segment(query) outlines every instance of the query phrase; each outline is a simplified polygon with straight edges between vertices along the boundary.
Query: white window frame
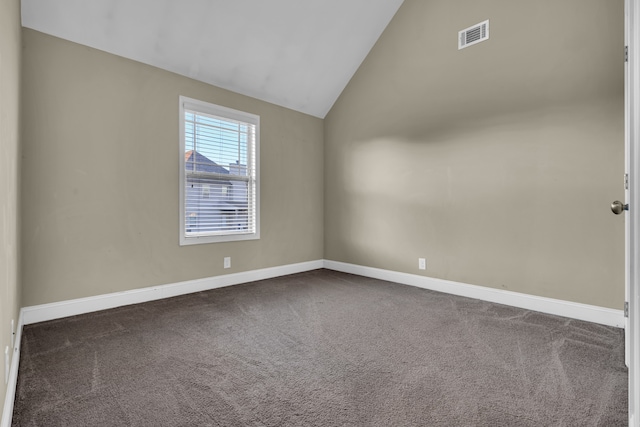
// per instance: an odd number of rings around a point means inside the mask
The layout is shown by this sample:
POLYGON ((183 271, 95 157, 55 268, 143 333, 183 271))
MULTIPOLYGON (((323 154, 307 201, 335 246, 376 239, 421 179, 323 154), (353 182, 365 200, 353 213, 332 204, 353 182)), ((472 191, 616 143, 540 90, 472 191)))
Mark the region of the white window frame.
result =
POLYGON ((260 239, 260 116, 198 100, 180 95, 179 100, 179 139, 180 143, 179 184, 180 213, 179 240, 181 246, 187 245, 226 242, 260 239), (186 180, 185 165, 185 110, 193 111, 235 121, 245 122, 255 126, 255 135, 253 155, 251 159, 255 164, 254 190, 255 210, 255 228, 254 232, 238 231, 231 231, 221 234, 186 235, 186 220, 185 191, 186 180))

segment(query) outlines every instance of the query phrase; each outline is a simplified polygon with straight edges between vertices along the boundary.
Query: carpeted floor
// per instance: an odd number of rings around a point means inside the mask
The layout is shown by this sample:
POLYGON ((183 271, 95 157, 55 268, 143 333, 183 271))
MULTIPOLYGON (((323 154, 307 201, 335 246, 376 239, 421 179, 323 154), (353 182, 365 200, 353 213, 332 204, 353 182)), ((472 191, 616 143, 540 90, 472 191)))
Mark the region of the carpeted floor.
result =
POLYGON ((627 371, 624 365, 623 330, 326 270, 315 271, 27 326, 23 332, 20 367, 13 421, 13 426, 622 426, 627 424, 627 371))

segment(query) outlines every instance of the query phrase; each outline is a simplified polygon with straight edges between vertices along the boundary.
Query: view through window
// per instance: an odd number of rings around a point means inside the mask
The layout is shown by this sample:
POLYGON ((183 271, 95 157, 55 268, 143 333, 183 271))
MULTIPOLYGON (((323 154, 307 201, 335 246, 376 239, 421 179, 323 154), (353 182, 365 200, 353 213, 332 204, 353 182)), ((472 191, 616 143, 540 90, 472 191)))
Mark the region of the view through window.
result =
POLYGON ((181 239, 182 244, 251 239, 259 238, 257 156, 259 124, 259 117, 245 113, 206 103, 181 97, 181 154, 182 158, 181 239))

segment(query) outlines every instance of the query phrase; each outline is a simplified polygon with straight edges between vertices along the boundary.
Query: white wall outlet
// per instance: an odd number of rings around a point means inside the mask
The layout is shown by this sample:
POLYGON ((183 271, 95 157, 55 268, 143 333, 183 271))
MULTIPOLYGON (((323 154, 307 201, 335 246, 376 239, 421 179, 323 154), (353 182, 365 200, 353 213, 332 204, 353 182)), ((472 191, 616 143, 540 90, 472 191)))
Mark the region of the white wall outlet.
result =
POLYGON ((231 268, 231 257, 224 257, 224 269, 231 268))
POLYGON ((418 267, 421 270, 425 270, 426 268, 426 259, 424 258, 419 258, 418 267))
POLYGON ((7 384, 8 383, 10 367, 9 360, 9 348, 10 347, 6 346, 4 354, 5 364, 5 384, 7 384))
POLYGON ((11 348, 14 348, 15 346, 15 334, 16 336, 15 330, 15 326, 14 319, 12 319, 11 322, 11 348))

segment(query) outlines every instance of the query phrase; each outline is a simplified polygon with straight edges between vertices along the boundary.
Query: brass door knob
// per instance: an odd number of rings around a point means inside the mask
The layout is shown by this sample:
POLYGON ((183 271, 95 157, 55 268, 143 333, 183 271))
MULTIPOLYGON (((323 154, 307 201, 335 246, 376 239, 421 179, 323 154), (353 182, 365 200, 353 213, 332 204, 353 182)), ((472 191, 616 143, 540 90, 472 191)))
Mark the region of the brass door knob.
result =
POLYGON ((622 202, 615 200, 611 205, 611 209, 614 214, 618 215, 622 213, 623 211, 628 210, 628 204, 623 204, 622 202))

